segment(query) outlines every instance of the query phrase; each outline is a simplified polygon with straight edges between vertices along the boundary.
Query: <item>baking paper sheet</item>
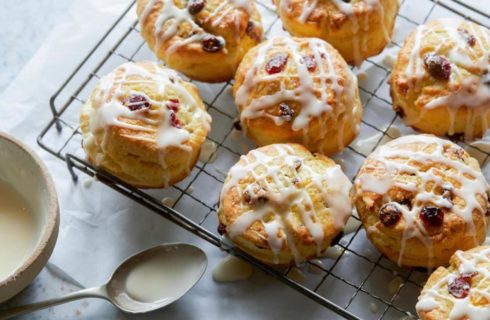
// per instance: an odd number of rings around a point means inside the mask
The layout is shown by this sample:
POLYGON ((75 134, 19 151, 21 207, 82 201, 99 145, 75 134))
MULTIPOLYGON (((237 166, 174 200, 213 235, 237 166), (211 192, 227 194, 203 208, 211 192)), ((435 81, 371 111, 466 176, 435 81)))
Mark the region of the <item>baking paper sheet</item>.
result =
MULTIPOLYGON (((226 254, 96 181, 81 174, 78 184, 73 183, 65 163, 43 151, 36 144, 36 138, 51 116, 48 107, 49 98, 130 2, 120 0, 92 1, 77 1, 47 39, 45 43, 19 76, 0 97, 0 130, 9 132, 35 149, 49 167, 57 188, 61 207, 61 227, 57 245, 48 265, 29 288, 7 304, 13 306, 62 295, 79 288, 99 285, 106 281, 115 267, 129 255, 160 243, 183 241, 197 244, 207 252, 210 267, 196 287, 180 300, 163 310, 143 316, 129 316, 118 311, 107 302, 91 299, 72 303, 25 316, 20 319, 229 319, 306 319, 311 318, 334 319, 341 318, 256 269, 251 280, 228 284, 219 284, 212 281, 211 270, 226 254)), ((333 271, 338 276, 347 277, 353 282, 389 301, 392 295, 387 284, 399 275, 405 275, 408 271, 395 268, 371 246, 362 230, 352 242, 351 248, 371 259, 396 270, 398 274, 381 269, 354 255, 345 254, 333 271)), ((364 120, 382 130, 387 129, 394 113, 384 99, 389 100, 386 72, 366 61, 356 73, 366 73, 368 77, 360 82, 365 109, 364 120), (374 91, 376 96, 366 93, 374 91)), ((404 38, 422 21, 419 13, 429 9, 434 4, 427 0, 405 0, 400 12, 410 20, 398 18, 394 42, 401 44, 404 38)), ((215 100, 216 95, 223 86, 198 83, 203 99, 221 111, 233 116, 236 112, 229 85, 215 100)), ((364 319, 377 319, 387 306, 360 291, 348 309, 364 319)), ((340 305, 346 304, 356 289, 328 276, 317 291, 340 305)), ((351 145, 360 153, 367 155, 382 136, 371 127, 363 124, 360 137, 351 145)), ((340 161, 349 177, 354 176, 364 159, 350 149, 334 157, 340 161)), ((198 178, 193 186, 193 196, 211 201, 216 201, 219 185, 210 187, 206 180, 198 178)), ((402 288, 401 297, 395 300, 395 304, 404 309, 414 312, 413 300, 418 294, 418 288, 409 284, 402 288)), ((209 170, 225 171, 237 160, 237 156, 220 148, 218 159, 209 170)), ((271 26, 276 17, 265 8, 261 7, 265 27, 272 26, 269 36, 286 34, 278 20, 271 26)), ((185 197, 176 208, 190 216, 199 216, 208 212, 185 197)), ((306 279, 292 273, 291 276, 310 287, 315 286, 326 274, 313 270, 303 270, 306 279)), ((222 126, 229 127, 230 120, 216 113, 211 134, 214 139, 224 138, 222 126)), ((228 137, 223 144, 236 151, 245 152, 251 145, 246 139, 228 137)), ((371 61, 387 66, 396 54, 398 47, 393 45, 371 61)), ((155 59, 145 45, 134 59, 155 59)), ((455 15, 448 11, 434 9, 429 19, 455 15)), ((383 319, 400 319, 405 315, 391 308, 383 319)), ((415 271, 411 277, 417 283, 423 282, 427 275, 415 271)), ((116 60, 109 62, 102 72, 108 72, 123 61, 116 60)), ((72 112, 62 116, 68 121, 76 122, 79 114, 72 112)), ((175 190, 151 191, 158 196, 172 196, 175 190)), ((413 132, 396 119, 395 124, 404 134, 413 132)), ((484 165, 485 177, 489 177, 488 165, 484 165)), ((133 11, 128 18, 129 23, 136 17, 133 11)), ((65 137, 52 137, 53 144, 65 137)), ((325 267, 334 261, 324 260, 325 267)), ((208 227, 214 230, 213 219, 208 227)), ((80 155, 82 150, 71 150, 80 155)))

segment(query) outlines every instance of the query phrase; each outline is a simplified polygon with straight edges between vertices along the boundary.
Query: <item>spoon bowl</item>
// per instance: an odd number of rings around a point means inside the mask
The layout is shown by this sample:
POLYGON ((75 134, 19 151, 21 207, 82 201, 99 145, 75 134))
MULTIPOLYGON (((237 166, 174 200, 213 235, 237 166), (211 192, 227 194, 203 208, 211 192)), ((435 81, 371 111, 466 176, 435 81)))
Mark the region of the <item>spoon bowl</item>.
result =
POLYGON ((207 267, 207 258, 204 252, 199 248, 188 244, 180 243, 173 244, 164 244, 141 252, 125 260, 116 270, 109 281, 106 286, 107 295, 111 302, 120 309, 128 313, 145 313, 162 308, 172 303, 180 298, 192 288, 202 277, 207 267), (135 294, 131 292, 131 286, 140 286, 141 289, 151 290, 150 287, 161 284, 151 273, 156 271, 152 267, 155 267, 159 265, 169 267, 166 285, 171 286, 169 290, 162 288, 167 293, 167 296, 153 301, 150 299, 144 299, 145 293, 135 294), (181 264, 184 263, 195 263, 195 266, 186 266, 181 264), (138 283, 134 284, 134 281, 143 279, 143 283, 138 283), (139 270, 139 274, 134 273, 139 270))
POLYGON ((86 298, 99 298, 107 300, 124 312, 134 314, 150 312, 164 307, 179 299, 193 287, 202 277, 207 267, 207 258, 203 250, 190 244, 180 243, 171 243, 157 246, 143 251, 132 256, 119 265, 107 283, 99 287, 91 288, 71 293, 62 297, 0 311, 0 320, 9 319, 15 316, 57 305, 71 301, 86 298))

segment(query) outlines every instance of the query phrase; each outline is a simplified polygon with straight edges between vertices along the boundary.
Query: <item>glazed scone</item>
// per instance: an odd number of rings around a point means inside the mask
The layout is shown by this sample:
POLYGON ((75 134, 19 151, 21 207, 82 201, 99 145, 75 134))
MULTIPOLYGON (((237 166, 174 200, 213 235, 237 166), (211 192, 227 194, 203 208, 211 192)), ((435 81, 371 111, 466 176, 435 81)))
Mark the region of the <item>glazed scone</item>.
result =
POLYGON ((87 102, 82 108, 80 119, 83 136, 83 147, 90 162, 136 187, 155 188, 170 186, 185 178, 191 170, 197 160, 201 146, 209 132, 211 120, 199 95, 198 89, 192 84, 184 81, 173 71, 153 62, 131 62, 121 65, 109 74, 100 79, 87 102))
POLYGON ((273 144, 253 150, 240 158, 239 162, 232 167, 225 181, 220 198, 219 219, 220 225, 218 230, 238 245, 241 249, 265 263, 285 265, 295 262, 299 264, 307 259, 322 255, 337 235, 342 232, 352 210, 351 201, 352 184, 342 171, 332 160, 320 154, 313 154, 302 145, 294 144, 273 144))
POLYGON ((294 36, 305 37, 314 37, 324 39, 337 49, 348 63, 359 65, 367 58, 381 52, 389 42, 393 32, 395 19, 399 8, 398 0, 354 0, 350 1, 338 0, 276 0, 277 11, 286 30, 294 36))
POLYGON ((490 246, 482 246, 466 251, 457 251, 452 257, 448 268, 441 267, 431 274, 420 295, 416 306, 417 312, 421 320, 490 320, 490 246))
POLYGON ((489 207, 487 194, 489 187, 480 169, 478 162, 463 149, 452 142, 429 135, 409 135, 391 141, 379 147, 366 159, 355 181, 356 194, 355 203, 362 222, 372 243, 387 257, 400 265, 429 268, 446 265, 455 251, 470 249, 482 243, 486 238, 488 220, 487 213, 489 207))
POLYGON ((357 136, 362 115, 362 106, 359 96, 356 78, 338 52, 325 41, 311 38, 274 38, 263 43, 249 51, 240 65, 235 78, 234 91, 235 101, 240 113, 240 120, 246 134, 260 146, 269 144, 290 142, 303 144, 313 152, 319 152, 329 155, 340 151, 357 136))
POLYGON ((390 83, 394 109, 400 114, 406 124, 425 133, 430 133, 440 136, 454 136, 458 138, 463 137, 468 140, 482 137, 490 124, 490 54, 490 30, 468 21, 462 21, 455 19, 441 19, 418 27, 406 40, 399 54, 393 69, 390 83))
POLYGON ((141 34, 153 52, 170 67, 193 79, 208 82, 220 82, 232 79, 241 60, 247 51, 261 41, 263 34, 260 14, 256 8, 253 0, 137 0, 137 12, 140 22, 141 34))

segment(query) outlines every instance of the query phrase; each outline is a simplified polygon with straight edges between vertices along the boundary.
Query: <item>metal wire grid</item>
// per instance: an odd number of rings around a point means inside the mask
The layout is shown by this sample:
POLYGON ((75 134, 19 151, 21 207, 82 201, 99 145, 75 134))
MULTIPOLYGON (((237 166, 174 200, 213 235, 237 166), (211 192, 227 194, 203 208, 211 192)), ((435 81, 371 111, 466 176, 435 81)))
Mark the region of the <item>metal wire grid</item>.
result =
MULTIPOLYGON (((428 275, 425 271, 399 268, 371 247, 361 227, 354 232, 343 237, 337 246, 341 248, 336 259, 326 261, 314 260, 306 263, 302 268, 290 267, 285 269, 269 267, 241 251, 219 236, 216 230, 218 194, 225 177, 225 172, 249 146, 241 146, 248 141, 234 138, 233 124, 236 114, 230 92, 231 83, 212 85, 195 82, 200 89, 215 124, 208 139, 217 145, 213 161, 199 162, 192 171, 189 177, 172 188, 148 191, 136 189, 86 162, 81 147, 82 137, 78 124, 79 110, 96 81, 103 75, 119 64, 128 61, 142 60, 148 52, 139 34, 139 30, 132 14, 136 0, 130 5, 115 22, 52 97, 49 104, 54 117, 38 137, 38 144, 47 151, 65 161, 74 180, 78 180, 75 168, 99 180, 110 187, 220 248, 245 260, 329 309, 348 319, 391 319, 414 315, 415 299, 428 275), (378 285, 380 281, 386 284, 396 275, 402 283, 391 292, 380 291, 378 285), (163 196, 175 197, 175 202, 170 208, 161 202, 163 196), (192 189, 207 190, 208 194, 195 195, 192 189), (367 311, 369 304, 376 303, 376 310, 367 311), (106 47, 115 41, 115 45, 107 51, 106 47), (338 292, 344 293, 342 300, 338 292)), ((355 164, 346 173, 353 179, 367 154, 385 139, 390 138, 389 128, 401 122, 398 116, 391 111, 391 102, 386 93, 390 69, 378 58, 373 58, 364 63, 369 65, 369 82, 360 83, 360 91, 366 113, 380 104, 389 107, 381 112, 386 115, 374 121, 363 120, 361 134, 367 131, 369 136, 377 137, 369 151, 360 151, 351 145, 335 159, 356 159, 355 164)), ((444 14, 461 15, 447 2, 452 2, 467 8, 460 0, 441 2, 434 0, 416 0, 421 9, 417 18, 400 12, 397 19, 402 28, 412 30, 418 25, 427 21, 437 10, 444 14)), ((261 0, 258 5, 260 11, 271 23, 266 26, 266 36, 282 33, 281 24, 272 7, 261 0)), ((475 148, 486 165, 490 153, 475 148)), ((390 45, 394 48, 401 46, 401 39, 395 37, 390 45)), ((476 14, 490 19, 487 14, 475 10, 476 14)), ((401 0, 401 8, 409 0, 401 0)))

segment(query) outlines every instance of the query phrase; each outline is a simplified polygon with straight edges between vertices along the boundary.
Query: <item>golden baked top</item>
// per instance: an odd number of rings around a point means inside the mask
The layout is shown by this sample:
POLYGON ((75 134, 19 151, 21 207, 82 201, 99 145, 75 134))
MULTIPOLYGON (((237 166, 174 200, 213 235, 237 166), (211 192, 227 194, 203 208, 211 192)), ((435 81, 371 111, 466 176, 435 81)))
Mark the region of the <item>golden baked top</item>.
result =
POLYGON ((84 134, 84 145, 87 146, 94 143, 100 146, 101 153, 96 156, 95 162, 99 163, 103 161, 105 146, 115 136, 121 137, 127 140, 126 147, 137 148, 136 153, 143 157, 147 154, 161 153, 160 161, 165 161, 164 153, 176 148, 190 151, 192 145, 197 140, 203 140, 210 128, 211 119, 199 97, 197 88, 193 84, 183 81, 174 71, 152 62, 145 61, 134 63, 130 62, 123 64, 107 75, 101 78, 88 102, 89 106, 82 115, 81 129, 84 134))
POLYGON ((468 232, 475 233, 475 222, 486 224, 485 215, 489 207, 487 193, 489 187, 480 169, 478 162, 463 149, 452 142, 429 135, 409 135, 394 140, 377 148, 366 160, 355 181, 357 196, 363 201, 367 208, 379 208, 375 216, 368 218, 367 233, 373 228, 391 227, 403 233, 400 260, 403 255, 406 240, 413 238, 417 238, 430 249, 432 241, 437 241, 445 230, 465 222, 468 232))
POLYGON ((417 311, 422 320, 441 320, 445 319, 458 320, 490 320, 490 246, 482 246, 466 251, 457 251, 452 257, 448 268, 440 267, 431 275, 423 289, 416 306, 417 311))
POLYGON ((352 114, 356 114, 361 107, 357 101, 357 80, 339 53, 324 40, 313 38, 273 38, 250 50, 241 63, 236 75, 234 89, 235 100, 240 111, 242 123, 252 119, 263 118, 269 118, 278 126, 288 124, 293 131, 301 131, 306 140, 310 129, 318 130, 318 135, 323 137, 328 131, 327 121, 318 119, 327 115, 334 120, 345 114, 347 119, 352 114), (315 122, 315 128, 309 128, 311 122, 315 122))
POLYGON ((330 240, 342 230, 352 211, 350 193, 352 185, 339 166, 328 158, 320 154, 313 154, 300 144, 273 144, 253 150, 241 157, 239 162, 231 168, 222 190, 220 198, 220 221, 227 226, 227 234, 232 239, 238 236, 243 236, 259 243, 263 242, 277 255, 284 247, 289 248, 297 264, 305 259, 297 246, 316 245, 318 255, 326 248, 325 239, 330 240))
POLYGON ((245 33, 249 34, 251 38, 260 40, 262 36, 262 28, 259 14, 252 0, 138 0, 137 12, 140 20, 142 32, 151 34, 155 41, 151 44, 157 53, 162 46, 166 47, 167 55, 180 46, 187 45, 194 45, 196 49, 206 52, 215 52, 226 49, 230 46, 235 46, 245 33))
POLYGON ((348 17, 361 15, 374 10, 383 10, 381 3, 381 0, 353 0, 349 2, 346 2, 342 0, 311 0, 307 1, 301 0, 277 0, 282 12, 288 12, 290 16, 294 16, 303 23, 308 22, 322 23, 324 20, 328 20, 329 26, 335 29, 339 29, 348 17))
MULTIPOLYGON (((482 121, 486 121, 486 115, 490 108, 490 30, 471 22, 454 19, 441 19, 418 27, 407 39, 397 58, 392 75, 392 91, 395 97, 423 112, 423 109, 429 110, 441 107, 447 108, 454 126, 454 118, 461 107, 471 109, 473 119, 483 114, 482 121)), ((473 135, 472 126, 466 126, 465 139, 471 139, 473 135)), ((449 134, 454 134, 454 129, 449 134)))

